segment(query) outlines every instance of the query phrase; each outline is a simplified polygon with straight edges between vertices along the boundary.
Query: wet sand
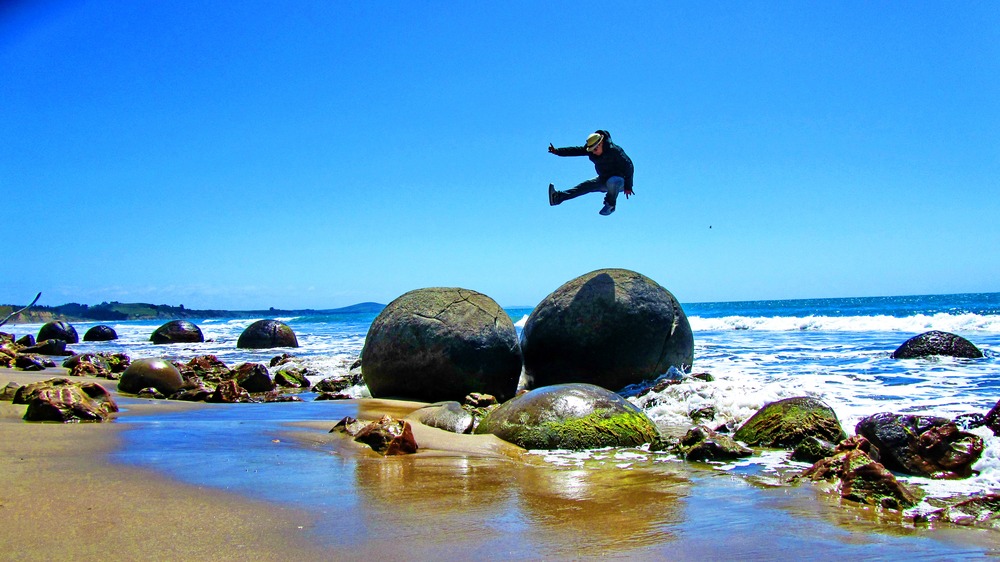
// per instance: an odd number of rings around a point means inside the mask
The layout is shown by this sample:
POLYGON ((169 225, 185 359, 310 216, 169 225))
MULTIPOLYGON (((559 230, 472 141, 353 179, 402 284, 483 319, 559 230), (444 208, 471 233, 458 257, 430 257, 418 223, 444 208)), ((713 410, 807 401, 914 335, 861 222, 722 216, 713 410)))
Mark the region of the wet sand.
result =
MULTIPOLYGON (((151 471, 110 463, 108 455, 119 446, 121 426, 114 423, 51 424, 22 422, 25 407, 0 401, 0 517, 0 543, 4 560, 105 559, 128 560, 322 560, 330 557, 303 535, 313 525, 314 514, 177 482, 151 471)), ((38 374, 0 368, 0 384, 13 381, 24 384, 66 374, 62 369, 38 374)))

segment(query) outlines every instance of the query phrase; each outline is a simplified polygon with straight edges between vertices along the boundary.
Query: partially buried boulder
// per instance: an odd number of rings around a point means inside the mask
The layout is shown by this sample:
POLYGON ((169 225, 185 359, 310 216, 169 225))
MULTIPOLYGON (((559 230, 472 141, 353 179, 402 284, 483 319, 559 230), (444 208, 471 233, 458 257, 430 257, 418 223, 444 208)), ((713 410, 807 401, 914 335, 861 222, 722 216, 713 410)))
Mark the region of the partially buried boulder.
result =
POLYGON ((62 422, 85 421, 106 421, 118 408, 110 393, 100 385, 95 383, 75 383, 63 377, 23 386, 17 389, 12 403, 28 405, 23 419, 27 421, 49 421, 62 422))
POLYGON ((847 437, 834 411, 826 404, 816 399, 807 397, 794 397, 767 404, 742 425, 734 434, 735 439, 752 446, 792 449, 796 448, 803 439, 814 437, 827 441, 838 443, 847 437))
POLYGON ((141 390, 150 387, 155 388, 165 396, 169 396, 182 388, 184 382, 179 370, 171 362, 164 359, 149 358, 133 360, 127 369, 122 374, 118 384, 118 391, 135 394, 141 390))
POLYGON ((188 321, 182 320, 174 320, 164 324, 155 330, 151 336, 150 341, 155 344, 190 343, 204 342, 204 337, 202 332, 198 326, 188 321))
POLYGON ((655 425, 642 411, 620 396, 606 389, 588 384, 565 384, 545 387, 522 394, 498 407, 486 415, 475 430, 475 434, 492 434, 504 440, 527 449, 570 449, 574 450, 607 447, 630 447, 658 441, 660 437, 655 425))
POLYGON ((964 478, 972 475, 972 465, 980 458, 985 446, 982 438, 977 435, 960 430, 955 423, 946 418, 931 416, 903 415, 891 413, 880 413, 863 419, 856 425, 856 433, 871 442, 880 452, 880 460, 887 468, 913 475, 937 478, 964 478))
POLYGON ((111 341, 118 339, 118 335, 114 329, 106 325, 98 325, 90 328, 84 335, 83 340, 89 342, 111 341))
POLYGON ((298 347, 296 335, 290 327, 278 320, 260 320, 253 323, 242 332, 237 343, 237 347, 243 349, 262 349, 280 347, 298 347))
POLYGON ((362 375, 373 397, 397 397, 430 402, 461 399, 473 392, 483 392, 505 399, 514 396, 521 369, 521 356, 515 328, 509 316, 493 299, 479 292, 460 288, 426 288, 408 292, 390 303, 375 319, 368 332, 362 354, 362 375))
POLYGON ((586 274, 568 282, 542 300, 529 315, 521 335, 521 346, 528 386, 534 388, 563 383, 582 382, 617 390, 629 385, 655 379, 673 367, 685 371, 692 367, 694 352, 694 340, 689 322, 677 299, 668 291, 651 279, 633 271, 622 269, 603 269, 586 274))
POLYGON ((60 322, 50 322, 43 325, 40 329, 36 339, 39 342, 52 339, 64 341, 69 344, 74 344, 79 342, 79 337, 77 332, 71 324, 59 321, 60 322))
POLYGON ((801 475, 814 481, 823 480, 835 481, 842 497, 852 501, 894 509, 900 509, 914 506, 919 499, 915 493, 899 482, 891 472, 872 457, 877 457, 877 451, 873 451, 870 443, 861 436, 854 436, 840 443, 837 447, 833 456, 820 460, 801 475))
POLYGON ((892 356, 896 359, 909 359, 933 356, 947 356, 959 358, 982 358, 984 353, 968 340, 960 336, 946 332, 938 331, 929 331, 909 339, 896 349, 892 356))

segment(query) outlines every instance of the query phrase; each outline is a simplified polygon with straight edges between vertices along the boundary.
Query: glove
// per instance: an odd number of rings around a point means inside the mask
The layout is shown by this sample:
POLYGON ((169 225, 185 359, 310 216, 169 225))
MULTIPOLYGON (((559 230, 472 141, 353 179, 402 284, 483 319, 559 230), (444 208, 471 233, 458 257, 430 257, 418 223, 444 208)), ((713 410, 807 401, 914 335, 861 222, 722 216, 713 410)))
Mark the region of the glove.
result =
POLYGON ((627 200, 631 195, 635 195, 634 194, 632 187, 625 187, 623 191, 627 200))

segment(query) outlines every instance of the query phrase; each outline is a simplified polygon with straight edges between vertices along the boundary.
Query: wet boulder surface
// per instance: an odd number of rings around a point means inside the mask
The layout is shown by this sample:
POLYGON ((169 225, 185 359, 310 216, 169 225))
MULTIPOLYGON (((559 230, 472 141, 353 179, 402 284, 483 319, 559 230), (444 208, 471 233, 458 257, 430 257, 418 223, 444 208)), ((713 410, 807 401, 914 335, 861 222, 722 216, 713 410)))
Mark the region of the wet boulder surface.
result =
POLYGON ((426 288, 408 292, 387 305, 373 322, 368 332, 362 352, 361 374, 374 398, 396 397, 429 402, 460 400, 474 392, 491 394, 502 400, 514 396, 522 362, 515 328, 508 314, 491 298, 479 292, 461 288, 426 288))
POLYGON ((566 449, 575 450, 608 447, 632 447, 657 441, 660 437, 656 426, 642 411, 620 396, 604 388, 584 383, 571 383, 540 388, 520 395, 502 404, 484 417, 475 430, 475 434, 492 434, 506 441, 527 449, 566 449))
POLYGON ((164 324, 155 330, 151 336, 150 341, 155 344, 190 343, 194 343, 205 342, 204 337, 202 332, 198 326, 188 321, 182 320, 174 320, 164 324))
POLYGON ((983 439, 977 435, 962 430, 950 419, 933 416, 905 415, 890 413, 879 413, 862 419, 856 426, 856 433, 871 442, 878 450, 881 462, 889 469, 913 475, 944 479, 965 478, 972 474, 972 466, 980 457, 985 447, 983 439))
POLYGON ((69 323, 60 321, 56 322, 50 322, 43 325, 40 329, 36 339, 39 343, 48 340, 60 340, 69 344, 74 344, 79 342, 79 337, 75 328, 69 323))
POLYGON ((615 390, 633 384, 654 380, 672 367, 685 371, 690 369, 694 358, 694 340, 689 322, 677 299, 667 290, 648 277, 627 269, 601 269, 571 280, 543 299, 533 310, 526 321, 520 340, 528 386, 534 388, 565 383, 588 383, 615 390))
POLYGON ((117 340, 118 338, 117 332, 112 328, 106 325, 99 325, 89 328, 82 339, 87 342, 96 342, 117 340))
POLYGON ((847 437, 834 411, 822 401, 809 397, 792 397, 767 404, 743 424, 734 434, 734 438, 751 446, 758 446, 774 448, 795 449, 803 440, 812 437, 837 444, 847 437))
POLYGON ((169 396, 181 389, 184 383, 181 373, 173 363, 164 359, 152 358, 133 360, 127 369, 122 373, 118 385, 118 390, 125 393, 138 394, 141 389, 154 388, 165 396, 169 396))
POLYGON ((295 333, 289 326, 279 321, 267 319, 254 322, 243 331, 237 341, 237 347, 243 349, 263 349, 281 347, 299 347, 295 333))
POLYGON ((985 357, 983 352, 968 340, 955 334, 939 331, 928 331, 909 339, 893 352, 892 357, 896 359, 911 359, 935 356, 945 356, 959 358, 977 359, 985 357))
POLYGON ((28 404, 23 420, 30 421, 68 422, 89 421, 104 422, 119 410, 111 394, 102 386, 94 382, 77 383, 64 378, 55 378, 19 387, 16 391, 13 400, 13 404, 28 404))

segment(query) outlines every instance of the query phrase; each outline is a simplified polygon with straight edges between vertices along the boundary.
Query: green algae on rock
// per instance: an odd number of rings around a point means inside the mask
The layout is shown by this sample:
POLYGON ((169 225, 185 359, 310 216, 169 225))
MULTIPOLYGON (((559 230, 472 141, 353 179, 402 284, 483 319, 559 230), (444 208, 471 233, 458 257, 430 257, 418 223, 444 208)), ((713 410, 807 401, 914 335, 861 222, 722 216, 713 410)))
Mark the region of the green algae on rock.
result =
POLYGON ((794 449, 804 438, 812 436, 836 443, 848 438, 835 413, 828 405, 816 399, 807 397, 794 397, 767 404, 756 413, 735 432, 734 438, 751 446, 757 446, 794 449))
POLYGON ((619 395, 598 386, 581 383, 572 383, 543 387, 521 395, 503 404, 488 414, 474 431, 478 434, 491 434, 526 449, 566 449, 575 450, 606 447, 629 447, 657 441, 660 437, 655 425, 644 413, 619 395))

